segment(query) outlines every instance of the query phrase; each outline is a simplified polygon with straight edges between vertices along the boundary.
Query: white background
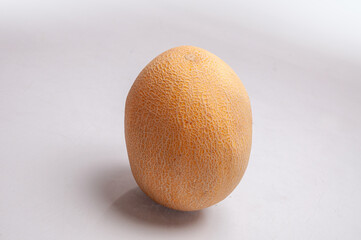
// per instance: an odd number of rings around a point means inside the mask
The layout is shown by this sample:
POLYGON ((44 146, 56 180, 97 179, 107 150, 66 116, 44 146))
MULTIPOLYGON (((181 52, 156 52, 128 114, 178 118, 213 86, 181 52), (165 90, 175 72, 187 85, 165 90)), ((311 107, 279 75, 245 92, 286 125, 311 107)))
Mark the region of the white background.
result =
POLYGON ((249 1, 91 1, 12 1, 2 0, 0 4, 0 240, 115 239, 359 239, 361 235, 361 106, 361 5, 359 1, 346 0, 312 1, 261 0, 249 1), (241 183, 228 198, 215 206, 198 212, 186 213, 172 211, 154 203, 141 193, 131 175, 125 145, 123 124, 125 99, 130 86, 141 70, 149 61, 163 51, 179 45, 195 45, 213 52, 229 64, 241 78, 249 93, 252 104, 254 123, 253 147, 249 166, 241 183))

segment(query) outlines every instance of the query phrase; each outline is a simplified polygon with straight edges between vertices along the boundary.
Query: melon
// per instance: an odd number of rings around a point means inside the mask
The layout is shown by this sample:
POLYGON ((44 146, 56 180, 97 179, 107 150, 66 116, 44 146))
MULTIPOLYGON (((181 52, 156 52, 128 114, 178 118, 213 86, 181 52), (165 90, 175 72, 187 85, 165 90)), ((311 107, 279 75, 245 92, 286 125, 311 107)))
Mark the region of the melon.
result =
POLYGON ((192 211, 202 209, 214 205, 227 197, 239 183, 244 174, 248 164, 251 149, 252 135, 252 115, 249 97, 243 84, 231 67, 215 55, 203 49, 192 46, 179 46, 164 52, 151 61, 140 73, 134 82, 127 96, 125 110, 125 139, 131 170, 134 177, 141 190, 158 203, 170 208, 183 211, 192 211))

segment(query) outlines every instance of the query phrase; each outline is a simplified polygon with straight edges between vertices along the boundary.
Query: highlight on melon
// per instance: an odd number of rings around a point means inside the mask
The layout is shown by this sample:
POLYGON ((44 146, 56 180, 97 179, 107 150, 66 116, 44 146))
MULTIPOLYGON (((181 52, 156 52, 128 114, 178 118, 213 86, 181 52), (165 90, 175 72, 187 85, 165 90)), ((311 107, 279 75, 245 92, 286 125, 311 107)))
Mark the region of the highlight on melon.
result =
POLYGON ((223 61, 215 55, 203 49, 192 46, 179 46, 171 49, 161 54, 151 61, 140 73, 133 84, 127 96, 125 111, 125 134, 127 150, 132 173, 141 190, 156 202, 169 208, 185 211, 192 211, 202 209, 213 205, 225 199, 235 188, 239 183, 244 174, 248 164, 251 149, 252 135, 252 115, 249 97, 243 84, 233 70, 223 61))

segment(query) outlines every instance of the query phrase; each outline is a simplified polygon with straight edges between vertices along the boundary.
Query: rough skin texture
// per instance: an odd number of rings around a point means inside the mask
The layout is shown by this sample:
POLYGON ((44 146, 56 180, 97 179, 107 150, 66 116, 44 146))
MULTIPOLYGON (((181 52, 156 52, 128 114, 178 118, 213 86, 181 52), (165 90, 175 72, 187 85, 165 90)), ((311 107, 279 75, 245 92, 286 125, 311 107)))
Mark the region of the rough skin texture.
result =
POLYGON ((133 175, 140 188, 153 200, 169 208, 186 211, 198 210, 213 205, 227 197, 239 183, 246 169, 250 155, 252 135, 252 117, 249 97, 241 81, 230 67, 218 57, 203 49, 191 46, 181 46, 169 50, 159 55, 144 68, 135 81, 127 97, 125 112, 125 134, 129 159, 133 175))

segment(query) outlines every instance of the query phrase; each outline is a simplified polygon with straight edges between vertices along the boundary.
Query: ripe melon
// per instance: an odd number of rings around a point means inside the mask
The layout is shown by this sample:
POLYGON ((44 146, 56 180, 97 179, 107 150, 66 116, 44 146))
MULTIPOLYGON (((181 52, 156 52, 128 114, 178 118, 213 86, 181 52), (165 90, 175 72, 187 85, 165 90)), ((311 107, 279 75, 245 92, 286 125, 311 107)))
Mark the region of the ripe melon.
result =
POLYGON ((252 136, 252 117, 249 97, 241 81, 230 67, 223 61, 213 54, 201 48, 190 46, 180 46, 169 50, 161 54, 154 59, 142 70, 128 93, 125 110, 125 131, 126 143, 131 170, 138 185, 149 197, 160 204, 173 209, 187 211, 199 210, 215 204, 227 197, 239 183, 246 169, 250 155, 252 136))

